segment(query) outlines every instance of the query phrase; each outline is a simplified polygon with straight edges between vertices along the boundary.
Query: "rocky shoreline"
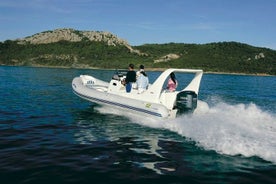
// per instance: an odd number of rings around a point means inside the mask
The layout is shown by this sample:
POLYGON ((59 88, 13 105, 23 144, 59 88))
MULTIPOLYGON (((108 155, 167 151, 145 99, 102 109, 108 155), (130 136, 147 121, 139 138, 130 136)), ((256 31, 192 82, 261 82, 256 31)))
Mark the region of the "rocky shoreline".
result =
MULTIPOLYGON (((84 67, 77 67, 59 66, 53 66, 41 65, 23 66, 18 66, 4 65, 2 64, 1 66, 19 67, 25 67, 42 68, 50 68, 71 69, 80 69, 87 70, 85 69, 98 70, 127 70, 127 68, 119 68, 113 69, 109 68, 89 67, 91 66, 87 67, 83 68, 84 67)), ((230 75, 237 75, 260 76, 276 76, 276 75, 272 75, 263 73, 249 74, 251 73, 242 73, 232 72, 234 73, 228 72, 217 72, 207 71, 203 71, 205 75, 206 74, 213 74, 230 75)), ((148 72, 155 71, 159 71, 161 72, 167 69, 168 68, 146 68, 146 71, 150 71, 148 72)), ((137 67, 136 68, 137 70, 137 67)))

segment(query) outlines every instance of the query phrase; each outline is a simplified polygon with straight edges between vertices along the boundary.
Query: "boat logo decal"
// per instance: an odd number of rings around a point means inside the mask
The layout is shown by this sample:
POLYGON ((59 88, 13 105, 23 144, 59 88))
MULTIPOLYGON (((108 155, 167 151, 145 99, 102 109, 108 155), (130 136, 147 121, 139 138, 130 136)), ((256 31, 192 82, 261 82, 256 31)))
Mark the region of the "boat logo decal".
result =
POLYGON ((151 106, 150 102, 149 104, 148 102, 145 106, 145 107, 150 108, 151 106))
POLYGON ((94 81, 93 80, 89 80, 88 82, 87 80, 87 84, 93 85, 94 83, 94 81))

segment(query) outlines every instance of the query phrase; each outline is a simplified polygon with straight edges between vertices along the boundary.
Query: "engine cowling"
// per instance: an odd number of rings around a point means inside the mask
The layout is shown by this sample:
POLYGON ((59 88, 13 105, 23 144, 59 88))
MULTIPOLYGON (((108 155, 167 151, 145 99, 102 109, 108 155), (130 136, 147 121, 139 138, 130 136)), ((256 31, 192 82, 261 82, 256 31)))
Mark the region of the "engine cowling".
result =
POLYGON ((197 106, 197 99, 198 95, 193 91, 182 91, 178 93, 176 99, 175 107, 177 110, 177 115, 189 113, 193 113, 197 106))

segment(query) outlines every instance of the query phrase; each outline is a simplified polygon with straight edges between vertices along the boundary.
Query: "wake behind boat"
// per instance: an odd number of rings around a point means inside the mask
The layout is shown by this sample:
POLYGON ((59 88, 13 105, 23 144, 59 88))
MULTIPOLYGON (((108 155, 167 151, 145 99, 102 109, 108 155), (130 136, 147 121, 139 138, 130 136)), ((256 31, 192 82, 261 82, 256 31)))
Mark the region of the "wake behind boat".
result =
POLYGON ((106 82, 89 75, 81 75, 73 79, 72 84, 73 92, 80 97, 84 99, 101 105, 114 107, 132 112, 137 114, 162 118, 174 118, 182 114, 189 113, 193 113, 197 106, 200 83, 203 74, 203 70, 185 69, 175 69, 171 68, 164 71, 153 83, 148 86, 147 90, 142 93, 138 93, 138 89, 132 88, 130 93, 127 93, 123 82, 126 77, 126 72, 118 71, 115 72, 110 82, 106 82), (172 92, 163 88, 168 78, 172 72, 177 73, 190 73, 194 74, 192 80, 184 87, 180 80, 178 83, 179 88, 183 86, 182 90, 172 92))

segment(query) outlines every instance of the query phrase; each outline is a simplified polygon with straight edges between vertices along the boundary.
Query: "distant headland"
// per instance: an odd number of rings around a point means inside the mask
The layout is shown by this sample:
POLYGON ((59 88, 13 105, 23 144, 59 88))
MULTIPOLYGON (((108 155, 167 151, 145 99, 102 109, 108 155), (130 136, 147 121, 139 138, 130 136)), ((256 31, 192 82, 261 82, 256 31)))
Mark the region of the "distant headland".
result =
POLYGON ((171 43, 161 44, 146 44, 138 46, 132 46, 125 40, 109 32, 99 31, 81 31, 67 28, 41 32, 28 37, 0 42, 0 65, 21 66, 36 66, 59 67, 84 68, 101 68, 105 69, 124 68, 130 63, 137 65, 143 64, 148 68, 154 69, 177 68, 199 68, 208 72, 239 73, 269 75, 276 75, 276 51, 268 48, 256 47, 244 43, 234 42, 220 42, 204 44, 171 43))

